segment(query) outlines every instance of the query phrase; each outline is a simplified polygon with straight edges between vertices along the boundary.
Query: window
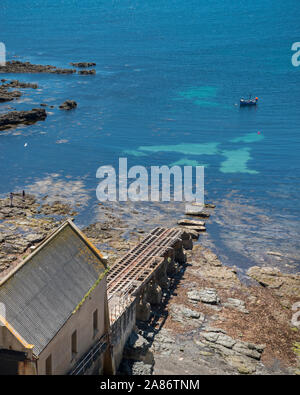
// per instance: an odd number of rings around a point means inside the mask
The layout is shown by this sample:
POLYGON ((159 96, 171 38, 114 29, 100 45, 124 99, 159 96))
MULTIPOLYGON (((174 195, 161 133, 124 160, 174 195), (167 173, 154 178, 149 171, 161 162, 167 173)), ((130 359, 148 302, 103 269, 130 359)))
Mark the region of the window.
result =
POLYGON ((47 375, 52 375, 52 358, 51 353, 46 360, 45 364, 46 374, 47 375))
POLYGON ((93 314, 93 335, 95 336, 98 331, 98 310, 95 310, 93 314))
POLYGON ((72 358, 76 355, 77 351, 77 331, 75 330, 72 335, 71 340, 71 348, 72 358))

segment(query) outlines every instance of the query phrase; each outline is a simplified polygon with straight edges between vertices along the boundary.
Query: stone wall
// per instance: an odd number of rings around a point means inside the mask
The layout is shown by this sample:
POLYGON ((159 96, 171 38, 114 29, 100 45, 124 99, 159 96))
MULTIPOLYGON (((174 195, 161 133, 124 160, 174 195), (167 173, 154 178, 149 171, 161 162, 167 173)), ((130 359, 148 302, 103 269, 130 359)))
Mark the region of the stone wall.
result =
POLYGON ((176 241, 171 249, 171 246, 162 256, 164 259, 161 265, 137 297, 136 312, 136 319, 140 321, 148 321, 151 315, 151 306, 159 305, 162 299, 163 291, 169 288, 169 277, 175 274, 186 261, 186 257, 185 250, 191 250, 193 246, 192 238, 188 233, 184 232, 181 238, 176 241))
POLYGON ((131 333, 134 328, 136 321, 136 298, 131 303, 111 326, 111 344, 114 363, 114 368, 116 372, 119 366, 123 356, 123 351, 125 344, 131 333))

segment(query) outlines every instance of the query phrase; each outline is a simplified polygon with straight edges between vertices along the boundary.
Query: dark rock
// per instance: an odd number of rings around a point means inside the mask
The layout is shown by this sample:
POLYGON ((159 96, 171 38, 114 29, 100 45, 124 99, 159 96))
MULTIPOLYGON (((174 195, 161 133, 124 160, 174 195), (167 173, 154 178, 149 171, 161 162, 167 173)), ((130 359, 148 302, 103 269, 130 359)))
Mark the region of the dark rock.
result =
MULTIPOLYGON (((28 88, 37 89, 39 85, 30 83, 24 83, 17 80, 12 80, 11 82, 0 85, 0 102, 4 102, 11 101, 22 96, 22 93, 16 90, 10 91, 11 88, 15 89, 16 88, 28 88)), ((4 82, 7 80, 2 80, 0 81, 4 82)))
POLYGON ((66 74, 72 74, 76 72, 76 70, 74 69, 66 69, 56 68, 55 66, 47 65, 36 65, 29 63, 31 62, 12 61, 8 61, 4 66, 0 66, 0 73, 43 73, 66 74))
POLYGON ((96 70, 94 69, 90 69, 92 70, 84 70, 78 71, 78 74, 83 75, 94 75, 96 74, 96 70))
POLYGON ((19 240, 18 243, 14 242, 15 243, 4 242, 1 247, 1 251, 5 253, 10 254, 23 253, 28 247, 30 243, 24 240, 19 240))
POLYGON ((21 88, 23 89, 28 88, 37 89, 38 87, 38 85, 34 83, 27 83, 21 82, 18 80, 11 80, 11 82, 4 84, 0 87, 9 88, 21 88))
POLYGON ((77 63, 69 63, 73 66, 79 68, 87 68, 89 67, 96 66, 96 63, 92 62, 79 62, 77 63))
POLYGON ((46 119, 47 115, 46 111, 43 109, 37 108, 39 109, 33 109, 29 111, 14 111, 6 113, 2 115, 0 115, 0 130, 3 130, 12 128, 20 124, 24 124, 28 125, 33 124, 38 121, 42 121, 46 119))
POLYGON ((73 109, 77 107, 77 105, 76 101, 72 100, 66 100, 64 103, 59 106, 59 108, 65 110, 69 110, 73 109))
POLYGON ((204 207, 205 205, 205 208, 214 208, 217 206, 215 204, 205 203, 204 207))
POLYGON ((10 92, 5 89, 3 89, 0 85, 0 102, 4 102, 11 101, 21 96, 22 95, 21 92, 17 91, 14 91, 10 92))
POLYGON ((182 230, 183 230, 188 234, 189 234, 192 239, 198 240, 199 238, 199 232, 196 231, 192 229, 188 228, 184 228, 186 227, 182 228, 182 230))

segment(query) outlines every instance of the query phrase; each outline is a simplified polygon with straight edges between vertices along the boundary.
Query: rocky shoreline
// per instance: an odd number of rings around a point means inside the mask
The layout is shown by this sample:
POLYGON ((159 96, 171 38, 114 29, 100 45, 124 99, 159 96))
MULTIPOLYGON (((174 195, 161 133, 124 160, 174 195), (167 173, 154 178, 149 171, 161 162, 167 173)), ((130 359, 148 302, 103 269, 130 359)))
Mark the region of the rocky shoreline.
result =
POLYGON ((235 269, 223 266, 215 254, 197 244, 192 251, 188 253, 187 264, 171 277, 172 286, 164 296, 162 306, 158 306, 148 323, 140 322, 124 353, 124 360, 120 368, 120 374, 145 374, 150 372, 156 374, 300 374, 300 355, 299 351, 300 331, 291 324, 292 311, 291 307, 295 300, 299 300, 300 284, 300 275, 284 275, 278 271, 270 273, 272 268, 260 268, 260 272, 255 268, 250 274, 254 272, 257 279, 264 278, 266 270, 274 278, 285 277, 285 286, 278 295, 271 287, 253 284, 247 286, 238 279, 235 269), (134 335, 136 340, 132 342, 134 335))
POLYGON ((44 240, 46 236, 61 224, 66 216, 72 216, 77 214, 69 205, 57 201, 50 204, 42 202, 38 202, 36 196, 29 194, 13 193, 12 205, 10 197, 0 199, 0 279, 6 275, 17 263, 33 251, 37 244, 44 240))
MULTIPOLYGON (((148 322, 138 322, 136 329, 132 334, 124 352, 124 359, 120 367, 119 374, 299 374, 300 364, 299 346, 300 342, 300 330, 291 324, 292 304, 299 300, 300 284, 300 274, 283 274, 278 269, 253 267, 248 271, 248 275, 256 281, 249 286, 240 281, 235 269, 223 265, 215 254, 196 243, 192 251, 187 251, 187 263, 174 267, 174 272, 170 274, 170 287, 164 291, 162 302, 154 307, 153 313, 148 322)), ((8 197, 0 200, 0 279, 22 259, 35 249, 40 242, 67 217, 74 217, 77 213, 70 205, 57 201, 48 202, 47 197, 39 200, 33 195, 18 193, 13 195, 13 206, 8 197)), ((105 216, 104 220, 92 224, 83 229, 93 243, 108 246, 108 258, 111 265, 137 243, 144 234, 138 229, 131 232, 128 238, 123 237, 131 225, 120 219, 120 213, 114 208, 100 204, 99 208, 105 216)), ((181 219, 179 226, 191 226, 189 222, 198 220, 181 219)), ((189 232, 201 234, 201 231, 185 228, 189 232)), ((204 226, 203 221, 199 222, 198 227, 204 226)))
MULTIPOLYGON (((25 62, 13 60, 14 61, 7 61, 5 65, 0 67, 0 73, 39 73, 62 74, 73 74, 77 72, 76 69, 63 68, 59 68, 55 66, 49 65, 40 65, 32 64, 29 62, 25 62)), ((97 65, 91 62, 81 62, 79 63, 71 63, 72 67, 83 68, 97 65)), ((78 74, 94 74, 97 72, 94 70, 86 70, 86 72, 79 71, 78 74)))
POLYGON ((38 65, 32 64, 29 62, 24 62, 18 61, 12 60, 14 61, 8 61, 4 66, 0 66, 0 73, 41 73, 64 74, 71 74, 76 73, 76 69, 68 69, 58 68, 54 66, 48 65, 38 65))

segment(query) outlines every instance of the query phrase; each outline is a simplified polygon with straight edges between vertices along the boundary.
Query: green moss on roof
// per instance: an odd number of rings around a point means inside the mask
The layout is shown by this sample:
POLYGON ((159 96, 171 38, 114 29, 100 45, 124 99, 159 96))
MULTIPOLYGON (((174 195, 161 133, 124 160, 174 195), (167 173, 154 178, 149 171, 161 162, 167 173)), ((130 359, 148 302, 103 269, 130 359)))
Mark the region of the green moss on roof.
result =
POLYGON ((73 314, 75 314, 78 310, 80 308, 91 293, 97 286, 107 273, 109 272, 110 268, 111 267, 107 267, 104 272, 102 272, 98 278, 92 286, 84 296, 83 298, 76 307, 72 313, 73 314))

